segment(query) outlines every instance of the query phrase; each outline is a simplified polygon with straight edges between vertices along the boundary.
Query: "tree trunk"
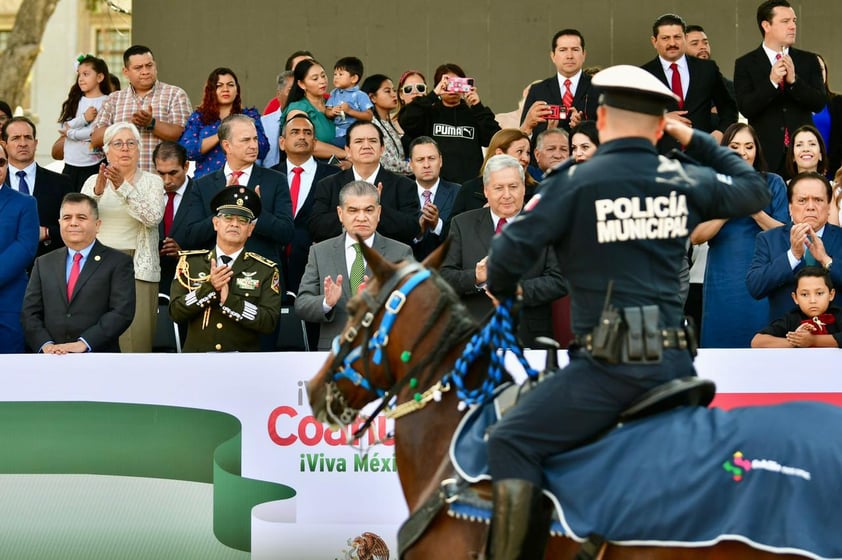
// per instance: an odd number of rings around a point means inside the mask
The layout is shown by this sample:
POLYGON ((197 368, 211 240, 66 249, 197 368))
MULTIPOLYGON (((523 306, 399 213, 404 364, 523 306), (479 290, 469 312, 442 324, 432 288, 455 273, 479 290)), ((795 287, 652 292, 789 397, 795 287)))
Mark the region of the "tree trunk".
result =
POLYGON ((40 45, 48 20, 52 15, 59 0, 23 0, 18 11, 13 28, 9 36, 7 48, 0 56, 0 100, 4 100, 13 108, 19 104, 22 98, 25 85, 32 67, 41 49, 40 45))

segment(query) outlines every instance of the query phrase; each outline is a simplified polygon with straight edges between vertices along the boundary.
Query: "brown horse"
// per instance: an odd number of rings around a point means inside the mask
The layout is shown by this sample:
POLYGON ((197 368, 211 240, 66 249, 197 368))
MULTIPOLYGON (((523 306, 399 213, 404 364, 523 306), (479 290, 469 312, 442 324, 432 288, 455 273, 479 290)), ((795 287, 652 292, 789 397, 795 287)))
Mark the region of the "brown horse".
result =
MULTIPOLYGON (((316 419, 333 424, 350 424, 364 405, 381 397, 386 401, 396 397, 395 432, 395 452, 398 474, 409 510, 413 514, 424 508, 427 501, 440 493, 442 482, 455 475, 447 453, 451 437, 462 417, 455 391, 435 385, 453 367, 477 326, 454 292, 436 273, 447 249, 446 244, 421 263, 392 264, 361 243, 368 264, 374 276, 365 289, 348 303, 349 321, 322 368, 308 384, 310 404, 316 419), (378 337, 378 329, 387 323, 391 325, 387 338, 378 337)), ((446 507, 435 512, 425 531, 401 556, 406 559, 474 559, 483 557, 488 525, 448 516, 446 507)), ((750 560, 800 558, 792 555, 777 555, 753 549, 739 542, 723 542, 707 548, 691 548, 604 546, 598 556, 604 560, 702 560, 733 559, 750 560)), ((565 538, 551 538, 546 553, 546 559, 573 559, 580 550, 580 544, 565 538)), ((469 366, 466 386, 478 386, 485 378, 489 361, 485 358, 469 366)), ((490 496, 490 488, 478 490, 490 496)))

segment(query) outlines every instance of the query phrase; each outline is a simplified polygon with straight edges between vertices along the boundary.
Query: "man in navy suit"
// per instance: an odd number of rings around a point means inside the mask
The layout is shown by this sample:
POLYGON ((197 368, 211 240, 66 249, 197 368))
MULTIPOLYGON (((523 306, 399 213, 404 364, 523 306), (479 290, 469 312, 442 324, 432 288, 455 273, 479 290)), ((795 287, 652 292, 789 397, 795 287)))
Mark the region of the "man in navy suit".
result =
POLYGON ((310 246, 313 242, 308 226, 315 199, 315 186, 321 179, 340 172, 340 168, 336 166, 317 162, 313 156, 315 145, 314 125, 304 111, 290 111, 279 139, 280 150, 286 153, 286 160, 271 168, 287 176, 293 205, 294 225, 293 238, 281 258, 285 290, 297 293, 306 264, 310 246))
POLYGON ((777 320, 795 307, 790 294, 796 290, 795 274, 806 266, 822 266, 830 271, 834 285, 842 285, 842 228, 827 223, 830 210, 831 186, 825 177, 818 173, 810 172, 800 174, 793 178, 788 186, 789 208, 793 223, 762 232, 756 237, 755 253, 746 278, 747 287, 752 296, 757 299, 767 298, 770 306, 769 321, 777 320), (840 261, 834 264, 834 256, 840 261))
MULTIPOLYGON (((669 115, 696 129, 711 133, 717 141, 721 141, 724 130, 736 121, 738 117, 736 103, 729 93, 717 64, 713 61, 694 57, 686 56, 686 24, 680 16, 673 14, 663 14, 653 24, 651 42, 659 55, 641 67, 656 77, 681 98, 678 102, 670 102, 669 115), (714 128, 711 111, 711 105, 716 107, 718 117, 718 126, 714 128)), ((659 151, 665 153, 680 146, 673 138, 664 136, 659 143, 659 151)))
POLYGON ((568 131, 582 120, 595 120, 599 94, 592 87, 590 77, 582 72, 582 68, 586 59, 585 40, 581 32, 575 29, 564 29, 557 32, 552 39, 550 57, 557 70, 557 74, 531 86, 526 98, 521 118, 521 128, 534 138, 548 127, 548 105, 566 106, 565 98, 572 101, 566 117, 557 121, 558 126, 568 131))
POLYGON ((193 187, 193 181, 187 174, 189 167, 186 149, 180 144, 170 141, 162 141, 153 152, 153 160, 156 171, 163 181, 166 198, 164 217, 159 224, 161 275, 158 292, 169 295, 178 260, 178 253, 185 238, 190 194, 193 187))
POLYGON ((95 239, 100 225, 97 203, 92 197, 79 193, 70 193, 65 198, 60 210, 61 235, 67 247, 55 250, 37 259, 28 285, 20 318, 25 331, 27 344, 36 352, 55 354, 94 352, 119 352, 119 337, 131 324, 135 311, 135 284, 132 258, 123 252, 104 246, 95 239))
POLYGON ((212 220, 211 201, 218 192, 230 185, 243 185, 255 191, 261 198, 262 208, 252 235, 246 243, 246 250, 256 253, 276 263, 280 263, 283 247, 293 239, 294 228, 289 190, 285 176, 275 171, 254 165, 258 155, 257 140, 257 130, 253 120, 246 115, 236 114, 224 119, 218 130, 221 145, 226 155, 226 163, 224 167, 197 180, 191 192, 183 242, 179 240, 182 249, 213 249, 216 238, 212 220))
POLYGON ((384 151, 383 134, 381 129, 366 121, 357 121, 349 127, 346 137, 346 149, 352 164, 351 168, 323 179, 315 186, 315 197, 309 227, 313 240, 319 242, 339 235, 343 230, 335 208, 340 207, 339 194, 343 186, 355 180, 362 180, 374 184, 380 193, 381 214, 377 231, 385 236, 409 245, 420 232, 419 223, 420 206, 413 182, 407 178, 390 172, 382 168, 379 161, 384 151))
POLYGON ((66 176, 56 173, 38 165, 35 160, 35 156, 38 143, 35 124, 27 117, 12 117, 3 128, 0 136, 5 144, 9 165, 5 183, 21 193, 33 196, 37 202, 40 226, 37 256, 63 246, 57 219, 63 196, 72 190, 71 182, 66 176))
POLYGON ((761 46, 735 60, 734 83, 739 111, 746 117, 757 133, 769 170, 789 178, 785 157, 787 147, 792 139, 791 134, 802 125, 813 124, 812 114, 821 111, 827 103, 827 99, 820 66, 816 54, 791 48, 796 39, 796 18, 794 10, 786 0, 767 0, 757 8, 757 21, 763 40, 761 46))
POLYGON ((420 136, 412 141, 409 148, 410 166, 414 174, 421 211, 419 222, 422 231, 412 242, 413 253, 417 261, 421 261, 440 245, 446 237, 452 210, 460 185, 439 179, 443 161, 439 146, 433 138, 426 136, 420 136))
POLYGON ((24 338, 20 318, 20 311, 27 283, 27 269, 31 266, 37 250, 39 229, 36 199, 15 191, 5 182, 8 165, 7 155, 4 147, 0 143, 0 214, 4 223, 0 230, 0 308, 0 353, 22 353, 24 349, 24 338))

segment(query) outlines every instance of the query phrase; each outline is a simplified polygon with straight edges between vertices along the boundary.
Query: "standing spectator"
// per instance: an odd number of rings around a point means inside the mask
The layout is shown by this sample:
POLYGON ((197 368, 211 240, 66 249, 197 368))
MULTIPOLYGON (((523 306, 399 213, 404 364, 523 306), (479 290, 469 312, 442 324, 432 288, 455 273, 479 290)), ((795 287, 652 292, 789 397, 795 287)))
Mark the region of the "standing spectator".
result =
POLYGON ((313 243, 308 227, 313 210, 315 198, 315 185, 324 178, 340 172, 339 167, 319 162, 313 156, 315 142, 314 125, 305 113, 293 110, 288 116, 280 141, 280 148, 286 155, 285 160, 272 168, 285 176, 289 185, 294 223, 294 235, 281 256, 284 291, 297 292, 305 268, 310 247, 313 243))
POLYGON ((265 112, 260 121, 269 144, 268 152, 262 160, 261 164, 265 167, 273 167, 279 163, 284 154, 279 151, 279 140, 281 132, 281 118, 283 111, 282 107, 285 105, 293 82, 293 73, 290 69, 282 73, 278 79, 279 83, 283 79, 285 85, 282 92, 279 91, 279 96, 272 100, 279 101, 280 105, 273 111, 269 112, 265 112))
POLYGON ((0 354, 11 353, 22 353, 24 349, 24 334, 21 325, 20 314, 27 283, 27 270, 32 264, 38 245, 38 212, 36 200, 12 189, 6 181, 8 162, 5 147, 0 143, 0 207, 3 213, 3 226, 0 230, 0 262, 4 263, 0 269, 0 354))
POLYGON ((98 174, 89 178, 82 187, 82 193, 89 195, 98 203, 99 215, 102 221, 98 238, 105 245, 133 256, 136 299, 135 314, 131 326, 120 337, 120 351, 130 353, 151 351, 156 327, 158 286, 160 274, 158 223, 162 220, 165 206, 163 183, 157 174, 150 173, 138 167, 142 147, 140 134, 135 125, 127 122, 117 122, 107 128, 104 135, 105 149, 108 165, 102 163, 98 174))
MULTIPOLYGON (((703 27, 699 25, 687 25, 686 30, 686 55, 710 61, 711 57, 710 42, 703 27)), ((726 89, 733 100, 736 101, 736 94, 733 81, 722 75, 722 80, 726 89)), ((716 106, 711 106, 711 123, 714 129, 720 130, 720 118, 716 106)))
MULTIPOLYGON (((310 246, 307 264, 295 303, 295 310, 298 316, 309 322, 320 323, 318 351, 330 351, 332 340, 344 330, 348 315, 346 304, 357 292, 369 273, 357 237, 362 238, 363 243, 376 250, 389 261, 398 262, 412 258, 411 247, 380 234, 378 223, 382 215, 378 190, 374 185, 364 181, 354 180, 342 186, 337 196, 338 203, 334 210, 341 222, 343 231, 334 237, 310 246)), ((373 126, 367 123, 356 123, 366 126, 373 126)))
POLYGON ((2 130, 5 125, 13 116, 13 112, 10 106, 4 101, 0 100, 0 133, 2 133, 2 130))
MULTIPOLYGON (((493 136, 479 171, 479 175, 465 182, 460 189, 453 207, 452 216, 455 216, 465 211, 480 208, 487 204, 483 176, 486 164, 493 156, 505 154, 513 157, 527 170, 530 163, 530 140, 528 135, 520 129, 502 129, 493 136)), ((528 202, 537 187, 537 181, 529 173, 525 177, 526 196, 528 202)))
POLYGON ((0 135, 4 143, 9 165, 5 178, 5 183, 21 193, 34 196, 37 202, 40 225, 39 242, 36 256, 42 255, 56 248, 63 246, 57 218, 64 195, 71 191, 70 181, 67 177, 49 170, 37 164, 35 158, 38 142, 35 124, 26 117, 14 117, 7 122, 0 135))
POLYGON ((409 245, 419 232, 419 205, 414 183, 407 178, 387 171, 379 163, 384 150, 382 131, 373 124, 364 121, 353 123, 346 136, 348 144, 346 148, 352 167, 342 172, 325 178, 315 185, 315 198, 309 228, 314 241, 318 242, 340 235, 343 225, 337 214, 336 208, 340 205, 340 192, 343 186, 353 181, 365 181, 375 185, 379 192, 379 206, 383 209, 378 221, 378 231, 385 236, 409 245))
MULTIPOLYGON (((492 238, 519 214, 523 208, 525 189, 524 180, 526 176, 521 162, 508 155, 494 155, 486 164, 483 175, 488 207, 475 209, 453 217, 449 234, 451 244, 440 271, 441 275, 457 292, 468 309, 476 320, 482 320, 493 310, 494 305, 485 290, 487 278, 486 265, 492 238)), ((518 327, 519 336, 525 346, 532 346, 535 338, 539 336, 552 336, 551 302, 565 295, 568 291, 552 248, 544 248, 535 258, 521 285, 523 289, 523 314, 518 327)))
POLYGON ((570 143, 569 148, 570 156, 574 159, 577 164, 582 163, 590 159, 596 152, 600 144, 599 135, 595 121, 583 121, 571 129, 570 134, 570 143))
POLYGON ((101 224, 95 199, 83 194, 72 192, 63 199, 60 215, 61 233, 66 249, 57 249, 37 259, 26 292, 21 318, 28 344, 33 351, 48 354, 59 354, 93 352, 120 352, 118 337, 131 325, 135 312, 136 299, 132 258, 123 252, 106 246, 97 240, 97 233, 101 224))
POLYGON ((159 253, 161 268, 161 278, 159 282, 159 293, 169 294, 179 255, 186 236, 188 209, 194 182, 187 174, 189 167, 186 150, 181 144, 165 140, 157 146, 153 154, 156 171, 163 183, 165 198, 165 202, 163 218, 158 225, 158 234, 160 241, 159 253))
POLYGON ((306 50, 299 50, 292 53, 286 60, 284 70, 278 77, 277 81, 278 87, 276 94, 267 104, 263 112, 264 117, 276 111, 283 110, 286 104, 286 99, 289 93, 292 83, 293 70, 299 61, 307 59, 314 60, 312 53, 306 50), (282 79, 283 76, 283 83, 284 91, 281 91, 282 79))
MULTIPOLYGON (((417 98, 427 94, 428 89, 425 76, 421 73, 415 70, 408 70, 403 73, 399 79, 398 86, 398 112, 395 116, 395 121, 400 121, 400 114, 406 106, 417 98)), ((404 147, 408 147, 407 143, 404 147)))
POLYGON ((832 190, 830 184, 824 176, 816 173, 804 173, 794 177, 787 186, 791 223, 762 232, 756 238, 753 258, 746 277, 746 284, 751 295, 756 299, 767 299, 769 312, 767 317, 770 322, 782 316, 792 309, 794 305, 790 296, 795 287, 794 275, 805 266, 822 266, 829 270, 835 285, 842 285, 842 267, 833 266, 833 255, 842 258, 842 229, 827 222, 832 190))
POLYGON ((223 119, 233 114, 244 114, 254 119, 258 134, 258 159, 263 159, 269 151, 269 143, 263 130, 259 114, 256 108, 243 108, 239 81, 233 70, 220 66, 211 72, 205 84, 202 104, 190 115, 185 129, 178 142, 187 149, 188 159, 195 161, 196 165, 193 177, 197 179, 222 167, 225 162, 225 154, 220 145, 218 133, 219 126, 223 119))
POLYGON ((533 137, 552 125, 561 127, 568 131, 581 120, 591 120, 595 118, 599 95, 592 89, 590 76, 581 71, 586 58, 585 40, 581 32, 575 29, 562 29, 554 35, 551 44, 550 57, 558 73, 532 86, 523 105, 526 109, 521 118, 522 129, 533 137), (566 110, 566 118, 549 122, 546 117, 548 104, 564 106, 566 110))
POLYGON ((826 176, 827 172, 827 154, 824 141, 819 131, 813 125, 809 124, 800 127, 792 133, 792 139, 786 153, 786 163, 788 172, 790 176, 808 172, 817 172, 826 176))
POLYGON ((129 80, 129 87, 111 94, 104 103, 93 126, 94 130, 91 137, 92 147, 103 147, 105 130, 110 125, 119 122, 133 123, 140 133, 141 145, 139 164, 144 171, 154 173, 154 166, 152 154, 157 144, 164 140, 178 141, 183 131, 191 112, 191 104, 185 91, 178 87, 158 81, 156 62, 150 49, 141 45, 132 45, 123 54, 123 75, 129 80))
POLYGON ((187 227, 182 247, 186 249, 211 249, 216 237, 213 221, 212 201, 219 191, 233 185, 247 186, 261 197, 262 207, 252 234, 246 243, 247 249, 276 263, 280 262, 283 246, 293 239, 293 225, 290 192, 285 176, 271 169, 266 169, 255 164, 258 152, 258 134, 253 119, 243 114, 234 114, 226 118, 219 127, 220 144, 226 155, 226 163, 223 167, 199 179, 192 189, 187 218, 187 227))
POLYGON ((435 86, 432 92, 417 98, 400 112, 399 121, 409 141, 419 136, 429 136, 436 140, 442 153, 444 163, 441 174, 444 179, 461 184, 474 177, 482 164, 483 156, 482 148, 488 146, 493 135, 500 130, 492 110, 482 104, 475 85, 450 87, 458 80, 466 78, 465 72, 457 64, 447 63, 437 67, 434 78, 435 86))
POLYGON ((690 237, 693 244, 708 242, 709 247, 702 294, 701 344, 705 347, 720 348, 748 348, 755 333, 767 324, 768 304, 753 298, 746 287, 746 277, 754 251, 755 239, 760 232, 784 225, 789 221, 785 184, 780 176, 766 171, 766 163, 755 132, 749 124, 735 123, 726 130, 721 144, 735 151, 758 172, 765 176, 771 198, 770 204, 763 210, 750 216, 713 220, 701 223, 695 228, 690 237))
MULTIPOLYGON (((670 104, 668 115, 696 129, 711 133, 717 142, 721 141, 723 131, 737 120, 737 112, 736 103, 725 87, 721 72, 714 61, 685 56, 685 34, 686 24, 680 16, 673 14, 665 14, 657 18, 653 25, 651 41, 658 55, 641 67, 655 76, 678 96, 678 101, 670 104), (711 118, 711 106, 716 108, 718 116, 718 128, 714 128, 711 118)), ((664 153, 680 147, 676 141, 666 135, 659 143, 659 150, 664 153)))
POLYGON ((295 66, 294 73, 294 81, 282 115, 282 120, 286 121, 286 116, 293 110, 300 110, 305 112, 314 124, 316 137, 315 157, 319 159, 328 160, 333 157, 339 160, 345 160, 347 155, 343 149, 333 144, 336 135, 335 126, 332 120, 326 115, 325 94, 327 90, 327 78, 323 67, 316 61, 312 59, 304 59, 295 66))
POLYGON ((209 209, 213 214, 212 221, 216 236, 214 250, 192 251, 182 255, 171 292, 170 315, 175 322, 189 322, 184 352, 243 351, 258 351, 263 345, 263 339, 277 329, 281 305, 280 276, 275 264, 258 254, 244 250, 247 240, 255 230, 255 222, 261 213, 261 198, 244 185, 220 190, 213 198, 209 209))
POLYGON ((460 187, 458 184, 441 180, 442 156, 437 144, 432 138, 423 136, 415 139, 410 146, 410 163, 415 180, 421 211, 419 220, 421 232, 412 242, 414 257, 420 262, 436 249, 446 237, 453 205, 460 187))
POLYGON ((361 88, 364 93, 368 94, 373 106, 373 117, 371 122, 383 132, 385 143, 385 150, 381 159, 381 164, 386 170, 403 175, 411 174, 410 166, 405 154, 402 143, 402 136, 392 117, 392 112, 397 106, 397 94, 392 82, 388 77, 382 74, 376 74, 366 78, 361 88))
POLYGON ((62 123, 58 133, 63 140, 63 151, 64 167, 62 173, 70 179, 72 191, 79 192, 86 179, 98 172, 99 164, 104 158, 103 150, 92 148, 90 140, 94 122, 103 103, 111 91, 107 62, 92 55, 85 55, 77 61, 77 78, 62 106, 62 110, 58 122, 62 123))
POLYGON ((338 60, 334 67, 333 83, 335 88, 331 93, 326 102, 326 116, 334 120, 336 135, 333 143, 340 147, 344 147, 346 134, 349 126, 358 120, 371 121, 373 116, 371 109, 373 105, 367 94, 361 92, 358 85, 363 75, 364 69, 362 61, 355 57, 345 57, 338 60))
POLYGON ((812 123, 812 113, 820 111, 828 101, 822 83, 821 72, 816 54, 792 48, 796 38, 796 19, 795 12, 787 0, 766 0, 757 8, 757 23, 763 38, 761 46, 737 59, 735 63, 734 81, 739 111, 746 117, 757 133, 770 169, 786 178, 790 177, 787 170, 785 152, 791 140, 791 133, 802 125, 812 123))

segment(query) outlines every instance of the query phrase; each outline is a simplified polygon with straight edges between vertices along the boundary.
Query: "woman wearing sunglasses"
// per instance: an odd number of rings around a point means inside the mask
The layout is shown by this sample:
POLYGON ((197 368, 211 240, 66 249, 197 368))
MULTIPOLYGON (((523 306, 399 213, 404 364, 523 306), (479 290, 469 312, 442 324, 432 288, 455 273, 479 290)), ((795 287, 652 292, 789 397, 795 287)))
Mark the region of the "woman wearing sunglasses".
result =
POLYGON ((404 141, 409 142, 420 136, 430 136, 438 142, 443 160, 441 177, 448 181, 462 183, 476 176, 483 162, 482 148, 488 145, 494 134, 500 130, 492 110, 482 104, 473 80, 466 79, 465 72, 457 64, 448 63, 438 66, 434 78, 435 87, 425 95, 416 98, 399 113, 399 122, 405 133, 404 141))

